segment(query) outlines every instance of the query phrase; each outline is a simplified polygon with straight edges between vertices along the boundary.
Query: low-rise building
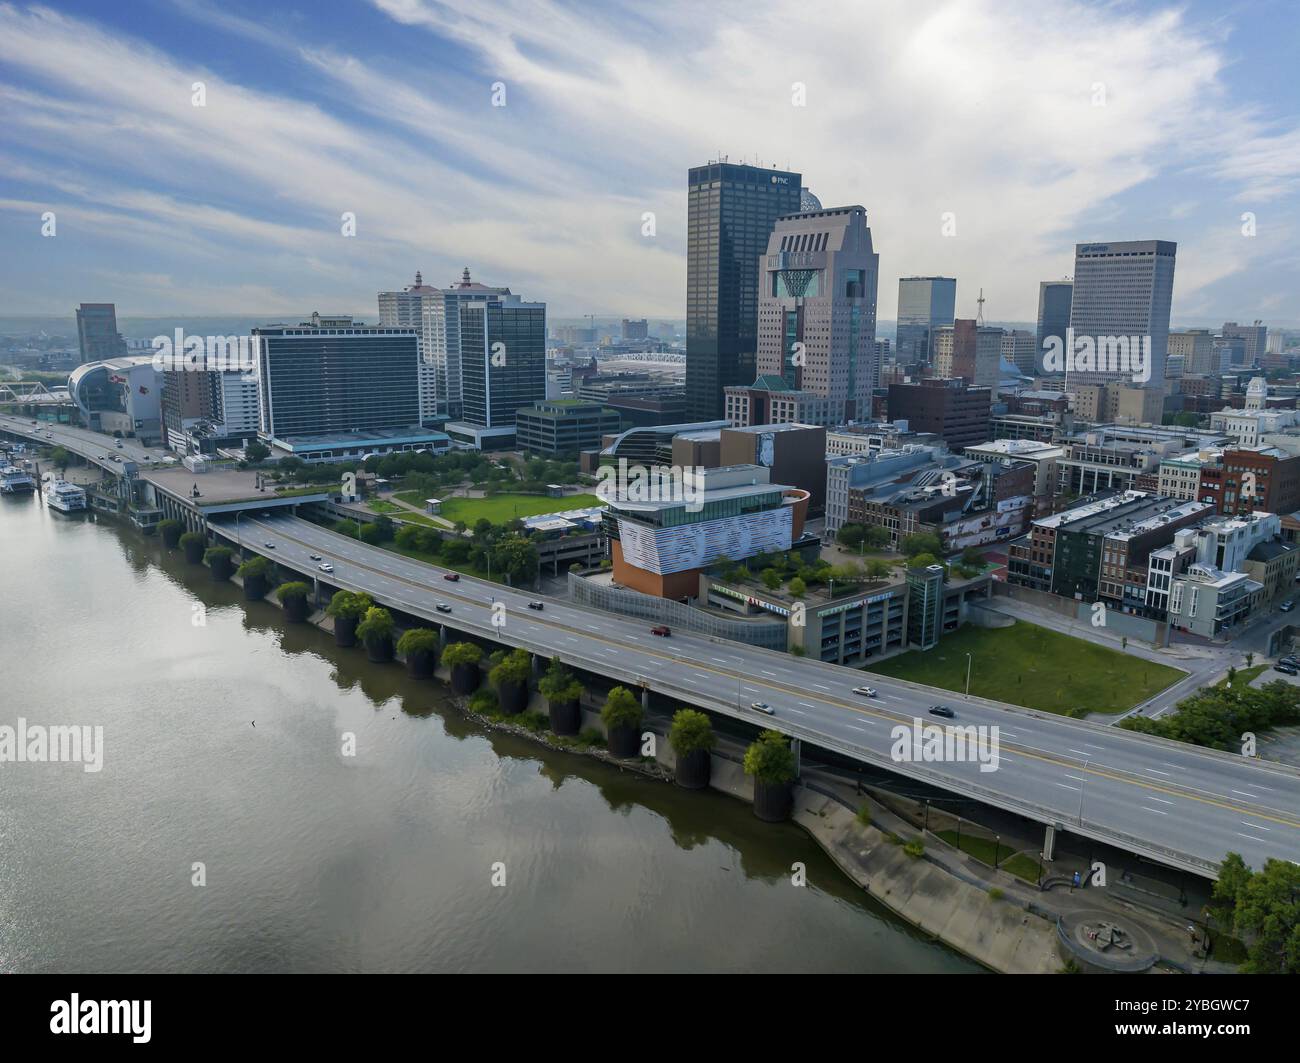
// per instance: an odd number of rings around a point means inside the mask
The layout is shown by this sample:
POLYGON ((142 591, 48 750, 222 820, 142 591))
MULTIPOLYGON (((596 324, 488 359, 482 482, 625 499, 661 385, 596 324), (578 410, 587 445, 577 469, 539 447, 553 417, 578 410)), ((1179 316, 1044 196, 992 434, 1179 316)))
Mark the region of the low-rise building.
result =
POLYGON ((576 455, 579 451, 597 446, 607 434, 619 432, 622 420, 617 412, 598 403, 577 399, 543 400, 516 412, 516 445, 523 450, 552 457, 576 455))

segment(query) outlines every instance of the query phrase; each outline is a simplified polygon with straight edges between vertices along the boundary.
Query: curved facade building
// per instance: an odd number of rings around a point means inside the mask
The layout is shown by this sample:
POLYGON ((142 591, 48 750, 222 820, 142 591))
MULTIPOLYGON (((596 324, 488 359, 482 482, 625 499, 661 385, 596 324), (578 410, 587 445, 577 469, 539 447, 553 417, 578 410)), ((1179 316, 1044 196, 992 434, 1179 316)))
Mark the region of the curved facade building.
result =
POLYGON ((69 377, 69 392, 88 428, 109 433, 117 431, 145 440, 161 439, 161 379, 153 364, 152 355, 119 358, 87 363, 74 370, 69 377))

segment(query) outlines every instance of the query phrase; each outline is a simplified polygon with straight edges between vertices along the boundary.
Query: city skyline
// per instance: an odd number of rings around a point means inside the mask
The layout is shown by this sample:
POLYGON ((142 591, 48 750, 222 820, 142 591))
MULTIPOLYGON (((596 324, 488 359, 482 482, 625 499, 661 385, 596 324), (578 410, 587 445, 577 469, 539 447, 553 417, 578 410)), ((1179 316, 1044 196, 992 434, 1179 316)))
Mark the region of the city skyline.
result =
POLYGON ((1163 239, 1181 246, 1172 319, 1297 322, 1294 184, 1300 169, 1294 90, 1282 75, 1279 5, 1247 4, 1224 16, 1210 3, 1123 9, 1072 4, 1012 8, 938 3, 836 11, 837 35, 798 42, 830 13, 813 4, 777 23, 775 8, 718 9, 689 18, 678 5, 640 13, 499 5, 490 16, 412 0, 389 0, 304 15, 187 0, 157 4, 148 23, 86 2, 0 8, 0 85, 12 120, 0 136, 0 236, 14 249, 1 274, 11 315, 65 314, 69 295, 117 304, 122 317, 185 313, 280 317, 288 306, 356 312, 421 269, 431 285, 449 285, 467 263, 481 277, 505 277, 563 318, 583 314, 686 317, 686 170, 718 156, 795 170, 826 207, 862 202, 881 257, 881 321, 894 320, 897 277, 956 276, 959 317, 975 316, 974 295, 984 288, 989 320, 1033 322, 1040 281, 1069 274, 1076 242, 1163 239), (863 92, 843 93, 830 72, 853 57, 863 92), (55 214, 54 238, 40 235, 46 211, 55 214), (356 236, 341 235, 343 213, 354 215, 356 236), (976 61, 996 47, 997 64, 976 61))

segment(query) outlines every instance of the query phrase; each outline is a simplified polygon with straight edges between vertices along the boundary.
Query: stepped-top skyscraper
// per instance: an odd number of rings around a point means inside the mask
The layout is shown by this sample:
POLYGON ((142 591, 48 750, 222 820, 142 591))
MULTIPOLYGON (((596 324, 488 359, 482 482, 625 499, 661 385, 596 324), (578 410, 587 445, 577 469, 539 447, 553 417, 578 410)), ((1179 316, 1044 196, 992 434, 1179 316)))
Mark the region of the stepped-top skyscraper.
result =
POLYGON ((1166 240, 1076 244, 1076 252, 1070 318, 1076 352, 1066 351, 1067 386, 1114 383, 1156 389, 1163 389, 1176 251, 1177 244, 1166 240), (1093 350, 1091 366, 1081 360, 1081 345, 1090 339, 1093 350), (1120 340, 1125 340, 1129 358, 1121 358, 1120 340), (1141 348, 1140 353, 1132 350, 1135 341, 1141 348))
POLYGON ((880 375, 874 347, 879 259, 874 250, 864 206, 856 205, 793 214, 777 220, 763 260, 757 351, 757 380, 750 386, 727 389, 726 416, 739 427, 770 423, 800 422, 830 426, 870 414, 872 392, 880 375))
POLYGON ((688 175, 687 382, 688 415, 695 422, 722 418, 726 386, 751 384, 755 377, 760 261, 777 218, 800 211, 803 176, 797 173, 724 162, 691 168, 688 175))
POLYGON ((896 317, 897 325, 895 348, 895 361, 900 365, 930 364, 933 358, 933 336, 939 328, 952 325, 955 319, 956 278, 938 277, 900 277, 896 317))

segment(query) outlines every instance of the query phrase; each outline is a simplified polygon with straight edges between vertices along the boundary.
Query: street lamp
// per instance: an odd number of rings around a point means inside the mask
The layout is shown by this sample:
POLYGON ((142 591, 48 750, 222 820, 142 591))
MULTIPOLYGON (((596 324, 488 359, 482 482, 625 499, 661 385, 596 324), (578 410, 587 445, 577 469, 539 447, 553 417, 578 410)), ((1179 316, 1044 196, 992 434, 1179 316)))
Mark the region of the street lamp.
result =
POLYGON ((966 677, 965 692, 965 696, 969 698, 969 692, 972 663, 972 653, 968 652, 966 655, 968 659, 968 665, 966 677))

